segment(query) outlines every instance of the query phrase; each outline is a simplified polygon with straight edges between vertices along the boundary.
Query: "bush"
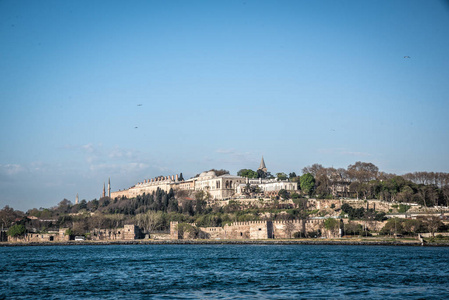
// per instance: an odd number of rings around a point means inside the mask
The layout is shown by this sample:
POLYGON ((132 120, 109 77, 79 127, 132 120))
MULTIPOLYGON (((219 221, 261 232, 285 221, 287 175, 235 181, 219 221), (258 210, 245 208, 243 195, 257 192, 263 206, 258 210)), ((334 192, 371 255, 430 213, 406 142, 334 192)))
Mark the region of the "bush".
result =
POLYGON ((344 234, 347 235, 363 235, 363 229, 362 225, 351 222, 350 222, 344 226, 344 234))
POLYGON ((295 232, 293 235, 294 238, 303 238, 306 236, 300 232, 295 232))
POLYGON ((9 228, 9 230, 7 232, 8 235, 12 237, 15 237, 24 235, 25 231, 26 230, 24 225, 19 225, 17 224, 9 228))
POLYGON ((411 206, 400 204, 399 205, 398 212, 400 213, 404 213, 410 209, 411 207, 411 206))
POLYGON ((312 238, 317 238, 321 236, 321 231, 318 229, 317 231, 313 231, 307 232, 307 237, 312 238))
POLYGON ((195 226, 185 223, 181 223, 177 225, 178 232, 179 231, 183 236, 185 232, 186 234, 187 232, 187 237, 191 239, 197 238, 198 237, 199 229, 195 226))

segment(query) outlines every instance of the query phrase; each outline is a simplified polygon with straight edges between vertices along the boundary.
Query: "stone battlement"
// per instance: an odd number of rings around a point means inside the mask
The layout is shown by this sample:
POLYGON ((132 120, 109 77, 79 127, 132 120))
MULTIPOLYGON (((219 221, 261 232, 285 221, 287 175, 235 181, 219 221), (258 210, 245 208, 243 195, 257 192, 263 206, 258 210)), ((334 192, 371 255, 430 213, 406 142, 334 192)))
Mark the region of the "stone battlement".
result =
MULTIPOLYGON (((271 221, 257 221, 235 222, 230 224, 226 224, 222 227, 199 227, 197 237, 203 239, 279 239, 292 238, 293 234, 300 232, 302 236, 310 232, 321 231, 327 235, 331 235, 324 227, 324 219, 318 219, 314 220, 293 220, 271 221)), ((182 239, 189 235, 181 231, 185 228, 178 228, 178 222, 170 222, 170 235, 172 239, 182 239)), ((188 225, 196 226, 196 224, 190 224, 188 225)), ((192 238, 191 234, 189 238, 192 238)))
POLYGON ((272 221, 273 224, 284 224, 288 223, 299 224, 303 221, 302 220, 296 219, 294 220, 286 220, 272 221))
POLYGON ((227 224, 224 226, 237 226, 254 225, 264 225, 269 221, 247 221, 245 222, 234 222, 229 225, 227 224))

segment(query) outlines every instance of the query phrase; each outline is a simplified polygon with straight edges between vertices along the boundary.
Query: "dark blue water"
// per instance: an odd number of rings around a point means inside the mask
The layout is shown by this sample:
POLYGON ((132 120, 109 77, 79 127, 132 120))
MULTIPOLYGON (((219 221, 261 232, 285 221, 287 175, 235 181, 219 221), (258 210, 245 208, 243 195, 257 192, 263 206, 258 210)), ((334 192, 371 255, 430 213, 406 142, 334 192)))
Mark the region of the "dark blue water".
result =
POLYGON ((112 299, 151 298, 200 299, 209 298, 232 299, 254 298, 273 299, 310 298, 417 298, 436 299, 449 298, 449 248, 395 247, 369 246, 245 245, 112 245, 102 246, 0 247, 0 298, 27 299, 35 298, 62 299, 108 298, 112 299))

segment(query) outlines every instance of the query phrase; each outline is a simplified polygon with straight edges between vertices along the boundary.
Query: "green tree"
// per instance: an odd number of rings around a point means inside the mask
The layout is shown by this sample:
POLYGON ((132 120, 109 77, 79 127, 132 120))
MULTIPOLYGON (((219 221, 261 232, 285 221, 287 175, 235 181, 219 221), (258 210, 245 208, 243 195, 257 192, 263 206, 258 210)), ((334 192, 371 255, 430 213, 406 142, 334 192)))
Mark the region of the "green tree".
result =
POLYGON ((242 169, 238 171, 237 174, 239 176, 250 178, 258 178, 258 174, 257 172, 250 169, 242 169))
POLYGON ((428 218, 426 224, 428 229, 432 235, 433 237, 435 234, 435 232, 439 231, 440 228, 444 226, 439 217, 437 216, 432 216, 428 218))
POLYGON ((340 221, 336 219, 332 218, 329 218, 324 221, 324 226, 327 230, 331 232, 332 235, 336 235, 338 233, 340 226, 340 221))
POLYGON ((294 200, 300 198, 300 195, 297 193, 295 192, 291 194, 291 198, 294 200))
POLYGON ((186 236, 187 238, 192 239, 197 238, 199 233, 199 229, 195 226, 190 225, 192 224, 183 223, 179 223, 177 226, 177 229, 182 236, 186 236))
POLYGON ((209 196, 208 192, 202 191, 198 191, 195 195, 196 202, 195 205, 195 210, 196 214, 202 214, 204 211, 207 205, 207 201, 206 201, 209 197, 209 196))
POLYGON ((316 163, 311 166, 304 167, 302 170, 302 173, 305 174, 309 173, 313 176, 315 177, 321 169, 325 168, 320 164, 319 164, 316 163))
POLYGON ((288 191, 284 189, 281 189, 280 191, 279 189, 278 196, 281 198, 286 200, 290 198, 289 195, 288 191))
POLYGON ((404 230, 406 233, 413 234, 424 231, 424 225, 422 221, 417 219, 408 219, 404 221, 404 230))
POLYGON ((287 174, 286 174, 282 172, 278 173, 276 173, 277 180, 281 181, 285 180, 289 179, 288 178, 287 174))
POLYGON ((347 235, 362 235, 363 233, 363 228, 360 224, 352 223, 354 222, 350 222, 344 226, 344 234, 347 235))
POLYGON ((312 174, 308 173, 305 174, 300 177, 300 184, 302 192, 310 196, 313 194, 315 184, 315 180, 312 174))
POLYGON ((389 219, 380 232, 382 234, 387 234, 391 235, 396 234, 403 234, 404 232, 403 224, 402 220, 401 220, 397 218, 392 218, 390 219, 389 219))
POLYGON ((24 235, 26 229, 25 226, 20 224, 15 224, 17 225, 14 225, 8 229, 7 234, 8 235, 12 237, 16 237, 24 235))
POLYGON ((257 172, 258 176, 257 174, 257 178, 267 178, 267 173, 264 171, 260 169, 258 169, 257 172))
POLYGON ((23 212, 15 210, 7 205, 1 210, 0 211, 0 215, 1 229, 7 228, 11 226, 16 218, 20 218, 24 216, 23 212))

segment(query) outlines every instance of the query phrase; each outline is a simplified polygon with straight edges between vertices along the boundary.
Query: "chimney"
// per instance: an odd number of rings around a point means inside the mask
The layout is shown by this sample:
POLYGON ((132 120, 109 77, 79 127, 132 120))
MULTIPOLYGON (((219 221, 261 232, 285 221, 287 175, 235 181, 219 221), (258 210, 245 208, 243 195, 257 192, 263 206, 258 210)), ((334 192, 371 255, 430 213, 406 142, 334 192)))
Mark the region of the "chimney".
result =
POLYGON ((176 174, 175 176, 175 180, 177 183, 178 179, 178 174, 176 174))

